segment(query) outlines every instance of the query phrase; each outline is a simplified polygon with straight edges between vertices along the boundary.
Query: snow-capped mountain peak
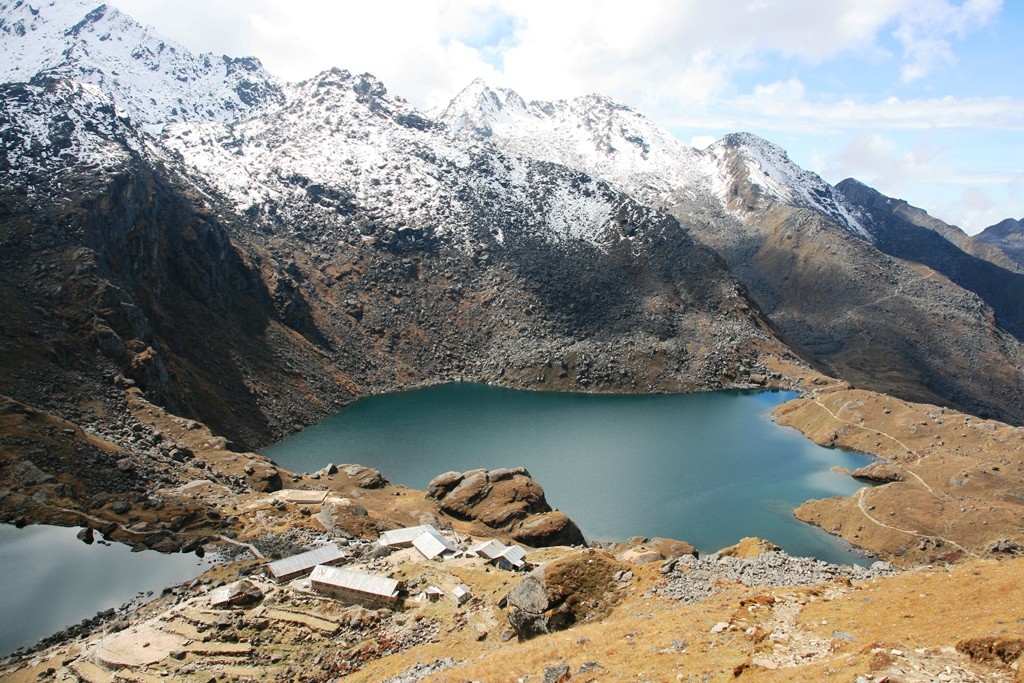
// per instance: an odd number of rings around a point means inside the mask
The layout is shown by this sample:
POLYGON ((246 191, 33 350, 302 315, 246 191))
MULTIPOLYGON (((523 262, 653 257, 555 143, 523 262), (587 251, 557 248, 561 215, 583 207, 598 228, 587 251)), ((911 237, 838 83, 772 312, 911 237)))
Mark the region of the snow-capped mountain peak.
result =
POLYGON ((486 139, 507 151, 573 167, 606 180, 644 202, 659 205, 678 205, 682 202, 701 207, 717 204, 727 207, 737 174, 743 174, 765 199, 815 211, 862 238, 871 239, 864 216, 820 177, 795 165, 782 148, 750 133, 730 134, 701 153, 632 108, 600 94, 550 102, 526 101, 512 90, 490 87, 478 78, 454 99, 439 117, 456 137, 486 139))
POLYGON ((478 79, 457 95, 439 117, 457 138, 487 139, 506 151, 572 167, 601 178, 645 200, 658 199, 682 185, 697 183, 702 175, 699 169, 701 155, 632 108, 600 95, 589 95, 551 102, 526 100, 513 90, 491 87, 478 79))
POLYGON ((872 236, 866 225, 867 218, 828 183, 819 176, 793 163, 783 148, 751 133, 730 133, 707 148, 706 153, 716 159, 721 167, 729 166, 733 160, 738 161, 740 168, 732 167, 732 174, 745 173, 747 181, 758 187, 761 195, 769 199, 796 207, 814 210, 862 238, 872 241, 872 236))
POLYGON ((209 54, 195 56, 186 48, 159 35, 113 7, 90 0, 51 0, 36 5, 19 0, 0 3, 0 82, 26 82, 41 74, 95 84, 115 102, 118 110, 154 134, 169 122, 196 120, 236 121, 283 102, 280 84, 264 70, 258 59, 250 57, 237 59, 209 54))
POLYGON ((507 89, 490 87, 482 79, 477 78, 453 99, 446 109, 441 113, 440 118, 446 122, 453 133, 462 137, 489 137, 494 133, 492 126, 526 121, 536 114, 531 113, 528 103, 515 91, 507 89))

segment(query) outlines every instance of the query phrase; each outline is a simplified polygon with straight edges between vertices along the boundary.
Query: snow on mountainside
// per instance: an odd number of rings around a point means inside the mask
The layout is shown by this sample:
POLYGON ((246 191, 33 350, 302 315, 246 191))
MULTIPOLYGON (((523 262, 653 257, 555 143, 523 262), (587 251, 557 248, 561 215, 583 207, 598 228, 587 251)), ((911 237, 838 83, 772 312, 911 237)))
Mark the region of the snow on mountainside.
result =
MULTIPOLYGON (((368 237, 380 228, 393 231, 402 239, 421 240, 449 239, 470 249, 469 218, 481 209, 479 196, 488 195, 514 219, 517 229, 534 232, 552 240, 581 239, 601 247, 621 200, 600 183, 567 171, 546 172, 534 161, 497 154, 490 145, 469 144, 437 134, 435 123, 416 112, 408 103, 389 97, 383 84, 370 75, 354 76, 342 70, 333 70, 286 89, 288 104, 278 111, 231 126, 198 122, 169 126, 161 142, 180 155, 181 161, 207 178, 242 211, 253 217, 273 215, 280 226, 299 218, 304 230, 313 228, 306 216, 288 215, 296 207, 315 212, 326 240, 332 226, 357 211, 374 217, 373 223, 359 226, 368 237)), ((505 238, 500 227, 495 237, 500 242, 505 238)))
POLYGON ((119 113, 126 114, 150 133, 157 133, 167 122, 197 120, 234 121, 283 102, 279 83, 263 69, 258 59, 192 54, 184 47, 159 36, 115 8, 89 0, 44 0, 36 4, 16 0, 0 4, 0 82, 25 82, 40 74, 95 84, 113 100, 119 113))
POLYGON ((748 180, 759 187, 762 197, 818 212, 862 238, 871 239, 858 212, 817 175, 792 164, 784 150, 754 135, 743 133, 727 136, 703 152, 691 147, 633 109, 603 96, 593 95, 554 102, 527 102, 514 91, 490 87, 478 78, 454 99, 439 117, 458 138, 486 139, 509 151, 577 168, 610 182, 644 202, 657 203, 713 200, 726 206, 739 169, 729 161, 737 155, 748 180))
MULTIPOLYGON (((176 153, 195 179, 228 197, 235 209, 274 225, 274 230, 316 232, 325 240, 353 214, 374 219, 359 228, 367 235, 395 231, 402 240, 430 240, 448 237, 468 249, 474 248, 466 228, 485 211, 496 212, 499 205, 515 221, 507 227, 555 241, 580 239, 603 248, 617 236, 622 198, 602 183, 567 169, 546 167, 539 161, 500 154, 490 145, 449 139, 434 121, 387 93, 383 85, 370 75, 356 77, 336 69, 299 84, 278 84, 256 60, 191 54, 187 49, 154 33, 111 6, 90 0, 51 0, 36 4, 0 1, 0 81, 44 83, 65 79, 95 86, 94 95, 106 94, 117 115, 125 116, 155 138, 150 149, 160 156, 176 153)), ((505 229, 497 227, 494 236, 500 243, 505 229)))
POLYGON ((815 173, 805 170, 792 162, 783 148, 755 135, 748 133, 734 133, 724 137, 707 148, 706 153, 716 160, 719 168, 727 168, 731 155, 736 155, 740 161, 750 183, 758 185, 761 195, 769 199, 792 206, 813 210, 870 242, 873 238, 867 227, 867 219, 859 209, 849 202, 832 186, 815 173))
MULTIPOLYGON (((469 249, 470 236, 465 230, 472 212, 479 209, 478 195, 489 194, 512 215, 517 227, 555 240, 582 239, 601 247, 621 200, 589 178, 567 179, 571 172, 543 173, 535 161, 497 154, 489 145, 468 144, 437 133, 436 124, 399 99, 389 98, 383 84, 368 74, 358 76, 336 69, 285 89, 287 104, 279 110, 233 125, 197 122, 170 125, 160 142, 181 155, 181 160, 210 181, 241 210, 252 216, 274 216, 283 230, 300 218, 304 229, 313 229, 308 217, 288 214, 298 206, 314 211, 323 226, 335 225, 340 218, 358 211, 374 216, 374 225, 361 226, 367 236, 388 225, 405 238, 430 240, 447 237, 469 249), (297 206, 293 199, 306 198, 297 206)), ((330 229, 321 227, 322 238, 329 239, 330 229)), ((500 242, 504 237, 500 227, 494 237, 500 242)))
POLYGON ((490 87, 478 78, 452 100, 438 118, 458 137, 465 139, 487 139, 507 151, 579 169, 604 179, 640 198, 656 200, 681 187, 707 192, 710 175, 703 167, 703 157, 699 151, 687 145, 631 108, 600 95, 592 95, 554 102, 527 102, 513 90, 490 87))
POLYGON ((117 118, 112 103, 96 86, 65 80, 50 80, 32 84, 17 83, 0 85, 0 172, 4 185, 15 186, 30 194, 59 184, 63 173, 71 166, 82 166, 96 170, 114 170, 129 159, 128 149, 138 149, 145 143, 117 118))

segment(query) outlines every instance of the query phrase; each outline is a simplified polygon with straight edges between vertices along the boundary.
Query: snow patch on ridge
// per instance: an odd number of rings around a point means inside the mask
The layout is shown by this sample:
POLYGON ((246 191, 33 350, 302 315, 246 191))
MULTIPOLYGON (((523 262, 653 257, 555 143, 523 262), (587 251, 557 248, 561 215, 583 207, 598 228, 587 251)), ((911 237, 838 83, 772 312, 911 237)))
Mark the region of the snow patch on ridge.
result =
MULTIPOLYGON (((483 205, 506 205, 516 228, 553 240, 583 240, 600 247, 614 208, 608 198, 585 182, 574 182, 572 187, 539 187, 552 182, 534 173, 536 164, 511 155, 501 155, 488 144, 475 144, 438 134, 438 125, 399 99, 389 97, 382 83, 373 77, 335 69, 283 89, 285 104, 273 112, 232 124, 197 121, 167 125, 160 143, 177 153, 179 161, 202 175, 241 212, 251 216, 271 215, 305 203, 326 224, 357 212, 366 219, 366 233, 417 231, 432 237, 445 237, 471 251, 476 243, 466 226, 474 222, 467 217, 494 210, 483 205), (481 196, 465 193, 467 185, 481 196)), ((503 244, 507 232, 497 219, 489 237, 503 244)))
POLYGON ((439 116, 454 136, 464 139, 487 139, 508 152, 580 169, 593 176, 599 177, 642 200, 657 202, 681 187, 703 187, 705 182, 700 153, 631 108, 598 94, 554 102, 526 101, 512 90, 490 87, 478 79, 459 94, 439 116))
POLYGON ((84 167, 95 172, 115 170, 130 159, 132 149, 141 149, 143 143, 128 132, 115 114, 113 104, 96 86, 61 80, 35 84, 9 84, 0 87, 0 163, 4 184, 19 186, 30 192, 38 186, 59 185, 69 167, 84 167))
MULTIPOLYGON (((576 168, 607 181, 646 204, 662 206, 684 202, 696 207, 728 207, 731 189, 735 184, 728 158, 730 149, 740 154, 749 180, 761 188, 764 198, 815 211, 862 238, 872 240, 871 234, 865 227, 866 218, 820 177, 793 164, 783 149, 756 136, 744 133, 729 135, 702 151, 692 148, 633 109, 602 96, 592 95, 554 102, 526 101, 512 90, 489 87, 479 78, 458 95, 438 117, 458 139, 485 139, 510 152, 576 168)), ((742 220, 744 215, 732 212, 742 220)))
POLYGON ((161 37, 112 6, 89 0, 52 0, 35 5, 17 0, 0 4, 0 82, 26 82, 40 74, 95 84, 113 100, 119 112, 126 114, 151 134, 157 134, 166 123, 192 120, 235 121, 281 103, 280 84, 266 72, 256 58, 233 58, 208 54, 195 56, 181 45, 161 37))
MULTIPOLYGON (((793 206, 814 210, 844 227, 861 238, 871 241, 874 237, 866 227, 867 218, 821 177, 794 164, 784 149, 757 136, 749 133, 738 133, 728 135, 708 147, 707 152, 722 168, 726 165, 730 152, 739 154, 750 182, 760 187, 764 196, 775 201, 793 206)), ((726 197, 720 184, 719 191, 724 202, 726 197)))

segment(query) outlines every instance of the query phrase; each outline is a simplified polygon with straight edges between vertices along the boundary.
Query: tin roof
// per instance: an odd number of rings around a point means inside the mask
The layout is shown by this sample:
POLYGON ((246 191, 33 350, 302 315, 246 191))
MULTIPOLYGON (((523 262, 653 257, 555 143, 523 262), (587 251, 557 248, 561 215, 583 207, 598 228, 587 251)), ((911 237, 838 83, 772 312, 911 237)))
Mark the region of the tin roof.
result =
POLYGON ((470 552, 482 557, 492 560, 503 559, 516 567, 522 566, 525 562, 526 550, 517 545, 507 546, 499 540, 494 539, 480 543, 470 548, 470 552))
POLYGON ((433 525, 428 524, 387 531, 381 533, 378 543, 382 546, 405 545, 411 544, 417 537, 426 532, 430 531, 436 534, 440 534, 433 525))
POLYGON ((502 555, 508 548, 499 540, 493 539, 479 544, 470 548, 470 552, 490 559, 494 559, 502 555))
POLYGON ((247 580, 243 579, 215 589, 209 594, 211 604, 215 606, 223 605, 228 603, 238 596, 253 588, 253 584, 247 580))
POLYGON ((399 582, 386 576, 321 565, 314 568, 310 577, 311 583, 319 583, 373 595, 389 598, 395 597, 398 593, 399 582))
POLYGON ((431 527, 430 529, 425 531, 414 539, 413 546, 428 559, 433 559, 447 552, 453 552, 458 548, 453 542, 443 536, 431 527))
POLYGON ((334 544, 328 544, 309 551, 273 562, 267 565, 268 570, 274 578, 289 576, 309 570, 317 565, 335 562, 347 556, 334 544))
POLYGON ((513 565, 517 567, 522 566, 525 562, 526 550, 517 545, 513 545, 506 548, 504 552, 500 556, 513 565))
POLYGON ((296 504, 322 504, 330 491, 324 490, 313 490, 285 489, 277 492, 276 496, 280 499, 286 502, 296 504))

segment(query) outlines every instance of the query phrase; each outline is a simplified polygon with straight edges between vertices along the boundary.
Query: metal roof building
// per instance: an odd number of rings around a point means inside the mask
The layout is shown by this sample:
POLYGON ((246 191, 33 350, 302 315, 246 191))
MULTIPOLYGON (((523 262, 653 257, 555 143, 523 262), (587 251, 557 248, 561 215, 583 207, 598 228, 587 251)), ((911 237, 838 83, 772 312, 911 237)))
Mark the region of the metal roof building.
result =
POLYGON ((370 606, 391 605, 397 602, 401 585, 399 581, 385 576, 321 565, 314 568, 310 577, 311 587, 317 590, 345 601, 370 606))
POLYGON ((406 547, 411 546, 417 537, 424 533, 429 532, 440 534, 433 525, 427 524, 382 532, 378 541, 379 545, 389 547, 406 547))
POLYGON ((471 548, 470 552, 487 559, 502 567, 518 569, 526 565, 525 559, 526 551, 518 545, 507 546, 499 540, 491 540, 479 544, 471 548))
POLYGON ((429 585, 425 590, 421 592, 417 598, 420 601, 427 600, 433 602, 439 601, 440 597, 445 595, 444 591, 436 585, 429 585))
POLYGON ((492 539, 476 545, 470 548, 469 552, 488 559, 494 559, 502 554, 508 548, 500 540, 492 539))
POLYGON ((505 552, 500 555, 499 560, 503 560, 515 568, 522 568, 526 563, 525 558, 526 554, 526 550, 518 545, 512 545, 507 548, 505 552))
POLYGON ((313 490, 285 489, 276 493, 276 497, 284 502, 296 504, 322 504, 330 491, 324 490, 313 490))
POLYGON ((312 571, 315 566, 335 564, 348 557, 334 544, 328 544, 318 548, 296 555, 269 563, 266 567, 266 571, 269 576, 279 582, 289 581, 304 576, 312 571))
POLYGON ((250 602, 255 602, 262 598, 262 591, 249 580, 243 579, 221 587, 217 588, 210 592, 209 597, 211 605, 215 607, 223 607, 250 602))
POLYGON ((452 595, 457 604, 461 605, 463 604, 472 598, 472 593, 469 587, 463 584, 459 584, 452 590, 452 595))
POLYGON ((445 537, 431 527, 425 531, 414 539, 413 545, 426 559, 430 560, 447 555, 454 554, 457 549, 455 543, 445 537))

